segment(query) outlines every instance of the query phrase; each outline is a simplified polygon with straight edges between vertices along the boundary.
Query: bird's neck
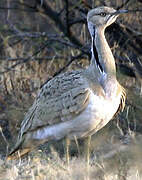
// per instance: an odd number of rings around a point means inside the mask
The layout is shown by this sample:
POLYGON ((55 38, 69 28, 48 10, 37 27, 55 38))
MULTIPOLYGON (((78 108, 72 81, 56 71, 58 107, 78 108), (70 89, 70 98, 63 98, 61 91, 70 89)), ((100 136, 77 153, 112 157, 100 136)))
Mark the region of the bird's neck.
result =
POLYGON ((99 69, 102 73, 102 74, 104 73, 110 77, 115 77, 116 75, 116 70, 114 58, 110 48, 106 40, 104 33, 105 29, 100 27, 95 29, 95 33, 94 44, 92 44, 96 50, 97 55, 93 55, 95 56, 96 63, 99 69))
POLYGON ((92 38, 92 50, 91 48, 92 54, 92 59, 91 63, 95 64, 93 65, 97 70, 97 74, 99 71, 98 79, 103 88, 105 92, 108 97, 114 97, 115 93, 116 95, 117 85, 118 83, 116 79, 116 68, 114 58, 110 48, 106 40, 104 33, 105 29, 103 28, 96 28, 95 31, 95 36, 96 37, 92 38), (96 52, 96 53, 94 52, 95 50, 96 52))

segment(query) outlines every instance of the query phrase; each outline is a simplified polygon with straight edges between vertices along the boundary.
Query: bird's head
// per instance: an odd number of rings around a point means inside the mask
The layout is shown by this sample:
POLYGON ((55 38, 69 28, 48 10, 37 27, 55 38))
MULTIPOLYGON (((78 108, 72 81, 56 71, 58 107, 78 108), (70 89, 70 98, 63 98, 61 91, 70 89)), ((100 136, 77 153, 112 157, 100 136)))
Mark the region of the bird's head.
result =
POLYGON ((127 10, 116 10, 110 7, 102 6, 103 7, 98 7, 89 11, 87 17, 88 26, 91 34, 92 35, 93 31, 92 33, 93 29, 91 28, 95 27, 93 28, 101 27, 105 28, 110 25, 114 22, 115 22, 115 21, 120 14, 126 13, 129 11, 127 10))

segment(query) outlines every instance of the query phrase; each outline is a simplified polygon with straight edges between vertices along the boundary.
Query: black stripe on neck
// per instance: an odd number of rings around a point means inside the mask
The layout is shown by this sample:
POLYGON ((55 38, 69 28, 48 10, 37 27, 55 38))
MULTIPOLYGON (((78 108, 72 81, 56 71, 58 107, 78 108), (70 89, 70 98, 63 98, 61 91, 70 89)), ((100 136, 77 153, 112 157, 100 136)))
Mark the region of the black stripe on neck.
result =
POLYGON ((100 68, 101 72, 103 72, 103 68, 99 60, 98 54, 95 44, 95 34, 94 32, 93 41, 93 48, 92 46, 93 50, 94 56, 98 67, 100 68))

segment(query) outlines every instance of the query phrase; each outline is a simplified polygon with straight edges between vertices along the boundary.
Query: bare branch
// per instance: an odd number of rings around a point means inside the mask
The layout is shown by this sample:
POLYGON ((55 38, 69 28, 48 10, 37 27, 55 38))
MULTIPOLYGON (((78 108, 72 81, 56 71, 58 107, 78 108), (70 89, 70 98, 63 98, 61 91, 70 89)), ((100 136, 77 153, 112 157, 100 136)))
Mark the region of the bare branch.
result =
POLYGON ((49 34, 45 32, 26 32, 26 33, 21 31, 15 27, 12 23, 9 22, 10 25, 13 30, 13 31, 17 34, 11 37, 12 38, 18 37, 25 38, 23 37, 34 38, 46 37, 49 39, 45 42, 51 41, 54 42, 52 41, 58 42, 64 45, 77 49, 83 52, 84 53, 89 55, 89 51, 88 49, 84 49, 84 47, 81 47, 75 44, 73 44, 70 42, 64 39, 63 40, 64 36, 63 35, 53 34, 49 34))
POLYGON ((80 55, 75 56, 71 56, 69 62, 63 67, 53 74, 55 75, 51 76, 53 77, 49 79, 43 84, 40 88, 43 86, 44 86, 44 84, 45 84, 50 80, 54 77, 58 75, 62 72, 73 62, 79 59, 83 59, 81 58, 85 57, 83 53, 78 54, 80 55))
MULTIPOLYGON (((37 60, 43 61, 41 60, 45 60, 49 61, 47 60, 58 59, 65 59, 65 57, 63 56, 59 56, 55 55, 57 56, 50 56, 38 57, 34 57, 34 60, 38 61, 37 60)), ((16 61, 26 61, 27 58, 21 57, 14 58, 8 57, 0 57, 0 60, 4 60, 13 62, 16 61)))
POLYGON ((63 34, 69 38, 71 42, 79 46, 82 46, 81 42, 73 35, 72 34, 71 32, 69 35, 69 37, 66 31, 66 28, 62 21, 58 15, 58 13, 52 10, 48 4, 47 5, 47 0, 46 2, 44 1, 41 8, 41 6, 39 6, 38 5, 40 5, 40 0, 36 0, 37 3, 37 9, 39 12, 44 14, 50 17, 50 19, 51 19, 55 22, 57 27, 58 27, 61 32, 63 32, 63 34))
POLYGON ((84 17, 80 18, 77 18, 69 21, 69 25, 70 27, 75 24, 80 23, 86 23, 86 18, 82 18, 84 17))
POLYGON ((3 11, 8 10, 14 10, 28 12, 33 13, 37 12, 37 10, 31 9, 21 8, 17 7, 19 8, 13 7, 4 7, 0 6, 0 10, 5 10, 3 11))
POLYGON ((45 42, 43 46, 42 44, 42 48, 41 46, 37 51, 34 52, 36 53, 34 53, 30 56, 26 58, 21 61, 16 62, 16 63, 9 68, 7 68, 7 70, 0 73, 1 74, 5 73, 12 70, 19 65, 25 63, 29 61, 34 60, 34 56, 35 56, 39 53, 47 46, 47 41, 46 44, 45 42))
POLYGON ((71 56, 71 57, 69 61, 63 68, 59 69, 60 70, 56 72, 53 76, 54 78, 56 76, 66 69, 72 62, 78 60, 76 59, 81 59, 85 56, 84 55, 83 53, 78 54, 80 55, 75 56, 71 56))
POLYGON ((128 0, 124 1, 118 8, 117 6, 117 10, 118 10, 124 7, 128 4, 130 0, 128 0))

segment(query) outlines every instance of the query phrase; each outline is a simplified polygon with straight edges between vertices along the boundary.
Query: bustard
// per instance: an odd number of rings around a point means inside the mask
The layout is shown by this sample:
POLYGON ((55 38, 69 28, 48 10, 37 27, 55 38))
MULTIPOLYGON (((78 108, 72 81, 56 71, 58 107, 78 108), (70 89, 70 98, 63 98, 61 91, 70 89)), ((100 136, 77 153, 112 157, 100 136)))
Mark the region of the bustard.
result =
POLYGON ((52 140, 58 140, 64 138, 71 139, 89 137, 105 126, 113 117, 115 114, 123 109, 125 105, 125 98, 126 96, 124 88, 120 85, 116 78, 116 70, 114 58, 110 48, 105 38, 104 32, 106 27, 113 23, 115 21, 119 14, 128 12, 125 10, 116 10, 112 8, 103 6, 90 10, 87 16, 88 27, 91 35, 92 41, 91 49, 92 55, 90 66, 85 69, 69 72, 59 75, 46 83, 40 90, 32 106, 27 113, 21 125, 21 127, 15 147, 9 154, 8 159, 12 159, 21 156, 25 154, 40 144, 52 140), (98 55, 95 55, 94 51, 95 49, 98 55), (16 154, 17 150, 21 153, 16 154))

